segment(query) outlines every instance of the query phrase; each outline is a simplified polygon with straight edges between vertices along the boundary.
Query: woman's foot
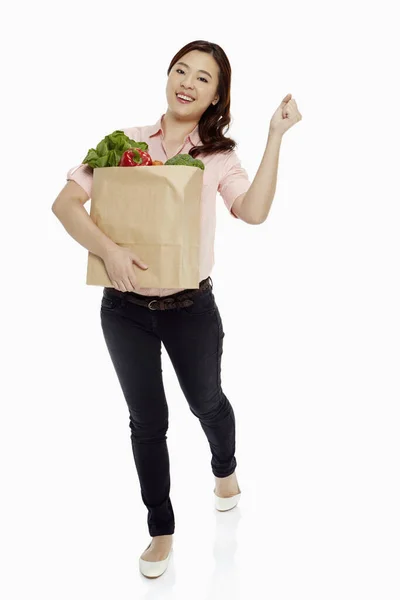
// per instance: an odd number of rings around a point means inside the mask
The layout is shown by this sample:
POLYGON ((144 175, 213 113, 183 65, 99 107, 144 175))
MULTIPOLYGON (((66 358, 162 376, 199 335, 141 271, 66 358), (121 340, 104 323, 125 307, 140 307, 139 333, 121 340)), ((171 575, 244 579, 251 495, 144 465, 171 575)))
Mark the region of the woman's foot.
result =
POLYGON ((241 493, 237 480, 236 476, 236 472, 234 472, 227 477, 220 478, 215 476, 215 487, 214 491, 217 496, 224 498, 228 498, 241 493))
POLYGON ((169 552, 170 552, 173 540, 173 534, 168 535, 162 535, 153 537, 149 547, 143 552, 140 558, 147 561, 154 562, 164 560, 168 557, 169 552))

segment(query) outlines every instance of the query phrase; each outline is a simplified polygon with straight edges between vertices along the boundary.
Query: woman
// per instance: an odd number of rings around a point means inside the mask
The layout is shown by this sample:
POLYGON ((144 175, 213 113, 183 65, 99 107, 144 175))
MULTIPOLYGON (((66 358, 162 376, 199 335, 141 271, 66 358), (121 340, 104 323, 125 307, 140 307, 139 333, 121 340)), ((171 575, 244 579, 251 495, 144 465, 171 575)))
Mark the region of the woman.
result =
POLYGON ((148 527, 152 540, 140 557, 139 568, 146 577, 159 577, 167 567, 172 548, 175 520, 170 495, 169 457, 166 440, 168 425, 168 408, 163 386, 161 364, 161 342, 166 348, 191 411, 199 420, 208 440, 212 456, 211 465, 215 480, 214 497, 217 510, 228 510, 236 506, 241 494, 236 475, 234 411, 221 386, 220 369, 224 333, 220 314, 214 297, 210 275, 214 262, 215 202, 218 190, 232 215, 250 224, 258 224, 266 219, 275 191, 277 164, 282 133, 300 118, 294 101, 287 95, 272 118, 266 153, 252 184, 234 149, 237 143, 223 135, 223 131, 230 123, 230 94, 231 70, 228 58, 219 45, 203 41, 195 41, 184 46, 173 58, 169 66, 166 90, 168 109, 153 126, 127 128, 123 130, 131 139, 147 142, 153 160, 165 161, 178 153, 188 153, 205 163, 202 199, 199 288, 192 290, 139 288, 133 264, 142 269, 147 268, 139 256, 113 242, 98 229, 81 206, 91 195, 92 169, 84 164, 72 169, 67 174, 68 183, 52 207, 71 235, 89 250, 102 258, 113 287, 104 288, 101 306, 101 323, 105 341, 129 409, 132 449, 141 488, 142 499, 148 510, 148 527), (75 197, 75 214, 65 198, 75 197))

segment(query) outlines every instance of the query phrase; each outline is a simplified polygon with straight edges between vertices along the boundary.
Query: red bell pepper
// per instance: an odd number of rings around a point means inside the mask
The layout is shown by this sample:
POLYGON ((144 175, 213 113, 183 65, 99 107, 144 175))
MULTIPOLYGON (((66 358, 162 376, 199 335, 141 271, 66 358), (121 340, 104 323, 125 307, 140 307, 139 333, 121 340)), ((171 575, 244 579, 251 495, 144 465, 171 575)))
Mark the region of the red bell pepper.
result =
POLYGON ((120 161, 119 166, 127 167, 134 166, 152 166, 152 159, 149 153, 138 148, 133 148, 124 152, 122 156, 120 161))

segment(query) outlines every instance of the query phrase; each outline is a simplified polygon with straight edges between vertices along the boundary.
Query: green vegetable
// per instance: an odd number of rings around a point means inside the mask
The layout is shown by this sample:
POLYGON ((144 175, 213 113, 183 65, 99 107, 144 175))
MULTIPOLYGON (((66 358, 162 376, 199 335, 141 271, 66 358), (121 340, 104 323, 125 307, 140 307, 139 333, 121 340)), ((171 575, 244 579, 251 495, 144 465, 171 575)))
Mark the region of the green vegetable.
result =
POLYGON ((87 164, 93 168, 100 167, 110 167, 119 166, 121 158, 125 151, 134 148, 139 148, 144 151, 148 151, 148 144, 144 142, 136 142, 135 140, 131 139, 121 130, 115 130, 112 134, 108 135, 97 145, 96 149, 91 148, 82 162, 82 164, 87 164))
POLYGON ((164 163, 164 166, 169 165, 180 165, 197 167, 203 170, 206 168, 204 164, 200 159, 195 159, 188 154, 181 153, 171 158, 164 163))

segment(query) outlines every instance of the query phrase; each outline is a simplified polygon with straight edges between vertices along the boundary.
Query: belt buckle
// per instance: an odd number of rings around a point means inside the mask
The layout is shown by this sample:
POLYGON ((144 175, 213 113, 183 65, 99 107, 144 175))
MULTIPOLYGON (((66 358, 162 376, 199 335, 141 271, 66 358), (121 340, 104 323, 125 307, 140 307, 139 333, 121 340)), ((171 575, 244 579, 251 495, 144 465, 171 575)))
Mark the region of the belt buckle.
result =
POLYGON ((157 302, 158 301, 154 299, 148 303, 148 308, 151 310, 158 310, 155 308, 151 307, 151 305, 153 302, 157 302))

